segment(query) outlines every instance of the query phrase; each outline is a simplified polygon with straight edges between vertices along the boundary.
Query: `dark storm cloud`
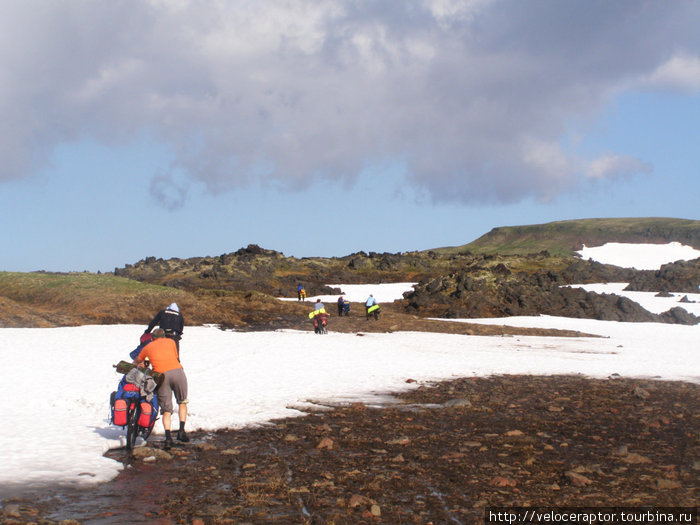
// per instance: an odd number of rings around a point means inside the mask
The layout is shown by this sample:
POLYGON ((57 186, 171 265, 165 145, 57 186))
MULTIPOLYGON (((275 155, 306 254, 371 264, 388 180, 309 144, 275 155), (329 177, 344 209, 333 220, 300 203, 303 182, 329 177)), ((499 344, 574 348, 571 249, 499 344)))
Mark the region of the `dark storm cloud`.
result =
MULTIPOLYGON (((439 200, 508 202, 533 197, 545 200, 574 189, 588 178, 603 179, 650 171, 650 165, 623 152, 603 152, 590 159, 560 145, 572 122, 584 122, 626 89, 679 89, 696 94, 700 87, 699 3, 668 2, 428 0, 412 2, 343 1, 237 2, 144 1, 102 2, 9 0, 0 4, 0 130, 1 180, 27 176, 45 165, 56 145, 84 138, 96 139, 108 145, 123 144, 144 136, 167 145, 173 153, 172 168, 218 192, 259 180, 289 188, 304 187, 318 174, 351 180, 369 165, 394 160, 405 164, 409 181, 439 200)), ((162 195, 168 207, 182 204, 187 184, 180 184, 162 195)), ((166 191, 160 178, 153 185, 155 193, 166 191)))

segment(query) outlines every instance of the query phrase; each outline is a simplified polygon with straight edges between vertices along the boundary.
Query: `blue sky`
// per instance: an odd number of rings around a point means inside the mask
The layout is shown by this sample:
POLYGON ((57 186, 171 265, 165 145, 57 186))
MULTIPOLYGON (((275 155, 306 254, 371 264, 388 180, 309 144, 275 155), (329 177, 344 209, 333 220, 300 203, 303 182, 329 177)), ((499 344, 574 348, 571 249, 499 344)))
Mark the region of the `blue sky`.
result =
POLYGON ((194 1, 60 2, 7 0, 0 5, 0 230, 0 271, 109 271, 149 256, 182 258, 227 253, 252 243, 293 256, 341 256, 357 251, 400 252, 468 243, 495 227, 591 217, 661 216, 699 219, 700 151, 700 5, 696 2, 556 2, 489 0, 427 0, 397 3, 337 0, 280 2, 244 1, 203 4, 194 1))

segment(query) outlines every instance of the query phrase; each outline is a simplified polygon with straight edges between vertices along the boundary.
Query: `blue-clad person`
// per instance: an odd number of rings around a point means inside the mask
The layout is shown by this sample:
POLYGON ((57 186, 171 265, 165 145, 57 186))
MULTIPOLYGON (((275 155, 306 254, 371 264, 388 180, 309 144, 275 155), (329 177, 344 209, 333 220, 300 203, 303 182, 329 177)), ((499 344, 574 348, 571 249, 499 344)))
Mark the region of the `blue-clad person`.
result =
POLYGON ((379 310, 379 305, 376 300, 372 294, 370 294, 365 304, 366 310, 366 318, 368 321, 373 314, 375 320, 378 320, 379 310))

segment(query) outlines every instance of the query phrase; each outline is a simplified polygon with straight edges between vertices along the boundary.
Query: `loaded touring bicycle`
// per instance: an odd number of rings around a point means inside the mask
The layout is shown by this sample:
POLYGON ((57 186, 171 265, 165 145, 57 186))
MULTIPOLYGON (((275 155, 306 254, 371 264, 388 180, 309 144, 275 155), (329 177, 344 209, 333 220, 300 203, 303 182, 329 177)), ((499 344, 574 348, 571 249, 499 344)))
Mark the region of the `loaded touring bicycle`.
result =
POLYGON ((126 361, 122 361, 114 367, 124 375, 120 381, 117 390, 112 392, 110 400, 110 423, 126 428, 126 448, 132 451, 139 436, 147 440, 152 430, 158 415, 158 405, 156 391, 163 379, 163 375, 146 368, 139 368, 126 361))

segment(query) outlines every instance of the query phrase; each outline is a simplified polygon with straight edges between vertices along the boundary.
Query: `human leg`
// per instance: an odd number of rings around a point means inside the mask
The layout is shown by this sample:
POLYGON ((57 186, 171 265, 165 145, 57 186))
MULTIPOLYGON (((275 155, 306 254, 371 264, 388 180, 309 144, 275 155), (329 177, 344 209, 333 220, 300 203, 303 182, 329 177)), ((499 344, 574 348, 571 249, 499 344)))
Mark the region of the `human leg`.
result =
POLYGON ((185 431, 185 427, 187 415, 187 403, 180 404, 178 409, 179 421, 179 428, 177 436, 177 439, 182 442, 189 442, 189 438, 185 431))
POLYGON ((189 439, 185 431, 185 427, 188 410, 187 406, 188 402, 187 393, 188 395, 188 385, 186 376, 183 369, 178 369, 177 371, 173 371, 172 378, 172 386, 178 406, 179 428, 177 436, 177 440, 188 443, 189 439))
POLYGON ((173 410, 172 397, 173 390, 171 384, 172 380, 170 371, 164 373, 164 380, 157 392, 158 402, 161 408, 162 419, 165 435, 165 441, 164 448, 168 449, 172 446, 171 427, 171 415, 173 410))

